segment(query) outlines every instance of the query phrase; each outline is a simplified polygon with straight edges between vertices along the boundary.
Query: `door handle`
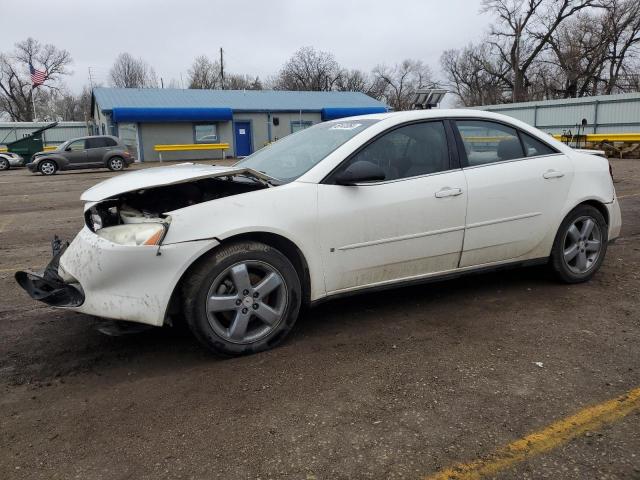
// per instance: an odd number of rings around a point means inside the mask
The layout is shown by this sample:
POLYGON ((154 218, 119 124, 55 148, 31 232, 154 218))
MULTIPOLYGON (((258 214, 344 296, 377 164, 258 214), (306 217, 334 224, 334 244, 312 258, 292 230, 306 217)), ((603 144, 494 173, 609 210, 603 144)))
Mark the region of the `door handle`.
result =
POLYGON ((564 173, 563 173, 559 171, 551 169, 542 174, 544 179, 560 178, 564 176, 564 173))
POLYGON ((455 188, 445 187, 435 193, 435 197, 437 198, 441 198, 453 196, 457 196, 462 194, 462 189, 460 188, 455 188))

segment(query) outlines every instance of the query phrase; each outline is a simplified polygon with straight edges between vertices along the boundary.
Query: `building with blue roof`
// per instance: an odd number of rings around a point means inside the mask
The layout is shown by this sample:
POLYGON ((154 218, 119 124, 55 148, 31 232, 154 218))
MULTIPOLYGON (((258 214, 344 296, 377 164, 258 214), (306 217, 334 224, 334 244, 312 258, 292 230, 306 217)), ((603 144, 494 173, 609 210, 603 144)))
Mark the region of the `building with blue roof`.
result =
MULTIPOLYGON (((244 90, 156 89, 94 88, 92 96, 92 119, 90 128, 94 134, 109 134, 119 136, 140 161, 152 161, 161 159, 154 149, 155 145, 228 143, 230 154, 236 157, 243 157, 273 141, 322 121, 356 115, 385 112, 389 109, 385 104, 359 92, 331 92, 244 90)), ((219 150, 199 150, 194 151, 163 153, 163 160, 183 159, 221 158, 222 154, 219 150)))

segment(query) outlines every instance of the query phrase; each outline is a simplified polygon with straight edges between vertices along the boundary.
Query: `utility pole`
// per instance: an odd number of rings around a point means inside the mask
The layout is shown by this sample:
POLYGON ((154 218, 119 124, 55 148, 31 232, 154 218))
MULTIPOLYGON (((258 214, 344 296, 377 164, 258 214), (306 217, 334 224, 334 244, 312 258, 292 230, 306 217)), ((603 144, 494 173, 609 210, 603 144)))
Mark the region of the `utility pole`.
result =
POLYGON ((220 51, 220 67, 221 85, 221 89, 224 90, 225 89, 224 72, 224 66, 223 53, 223 49, 221 46, 220 51))
POLYGON ((92 71, 92 67, 90 66, 89 65, 88 70, 90 86, 90 87, 92 91, 94 87, 93 80, 92 71))

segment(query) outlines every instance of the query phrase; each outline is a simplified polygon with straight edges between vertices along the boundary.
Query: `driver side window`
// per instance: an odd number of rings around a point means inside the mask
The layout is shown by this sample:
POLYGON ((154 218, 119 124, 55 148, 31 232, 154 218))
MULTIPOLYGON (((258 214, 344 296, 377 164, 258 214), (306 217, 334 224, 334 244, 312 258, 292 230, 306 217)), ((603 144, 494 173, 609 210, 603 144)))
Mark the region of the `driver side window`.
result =
POLYGON ((444 124, 438 121, 411 124, 397 128, 381 136, 368 145, 341 166, 340 172, 345 170, 352 164, 359 161, 365 161, 373 163, 380 167, 385 173, 385 181, 408 178, 440 172, 450 169, 448 147, 444 124))
POLYGON ((81 151, 85 149, 85 140, 79 140, 73 142, 69 144, 67 148, 71 151, 81 151))

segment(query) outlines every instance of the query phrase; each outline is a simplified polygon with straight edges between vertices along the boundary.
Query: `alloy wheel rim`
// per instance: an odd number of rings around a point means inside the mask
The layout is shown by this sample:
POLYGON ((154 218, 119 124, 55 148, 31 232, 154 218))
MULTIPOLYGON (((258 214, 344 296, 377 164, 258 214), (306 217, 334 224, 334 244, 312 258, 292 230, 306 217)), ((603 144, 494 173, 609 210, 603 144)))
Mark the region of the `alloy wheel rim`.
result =
POLYGON ((1 159, 0 162, 0 170, 5 170, 8 168, 9 164, 9 162, 5 159, 1 159))
POLYGON ((52 174, 55 170, 52 164, 47 162, 48 163, 43 164, 41 168, 44 174, 52 174))
POLYGON ((576 274, 585 274, 593 268, 597 261, 600 255, 602 247, 602 232, 597 222, 593 217, 587 216, 582 216, 577 219, 570 225, 565 234, 563 245, 563 259, 569 270, 576 274))
POLYGON ((112 168, 115 170, 120 170, 122 167, 122 161, 118 160, 119 159, 115 159, 111 161, 112 163, 112 168))
POLYGON ((261 261, 250 260, 237 263, 227 268, 215 278, 208 292, 205 307, 209 324, 216 334, 230 342, 238 344, 250 344, 265 338, 278 327, 283 320, 288 300, 288 289, 283 275, 273 266, 261 261))

